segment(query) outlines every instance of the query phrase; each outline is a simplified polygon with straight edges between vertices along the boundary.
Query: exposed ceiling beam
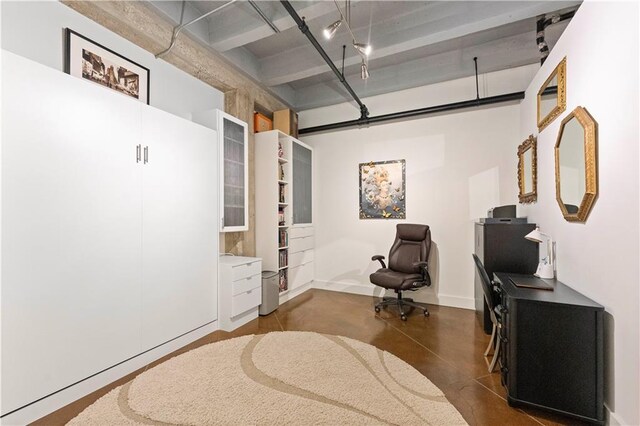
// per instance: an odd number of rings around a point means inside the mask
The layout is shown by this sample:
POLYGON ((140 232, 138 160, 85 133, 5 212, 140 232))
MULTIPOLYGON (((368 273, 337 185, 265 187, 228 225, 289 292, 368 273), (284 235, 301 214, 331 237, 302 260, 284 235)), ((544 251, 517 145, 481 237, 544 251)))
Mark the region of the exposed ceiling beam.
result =
MULTIPOLYGON (((371 61, 393 56, 416 49, 512 23, 578 4, 578 1, 559 1, 557 2, 513 2, 507 3, 499 2, 478 4, 473 11, 468 11, 469 3, 443 2, 433 4, 427 3, 422 13, 414 13, 402 32, 397 30, 396 21, 393 17, 384 21, 354 29, 357 37, 374 45, 371 61), (455 8, 461 8, 456 13, 455 8)), ((310 77, 326 72, 327 68, 308 46, 303 45, 260 60, 263 83, 269 86, 279 85, 310 77)), ((340 58, 342 53, 342 44, 350 43, 350 34, 341 34, 342 38, 336 38, 327 52, 332 58, 340 58)), ((345 67, 359 63, 360 59, 358 55, 352 54, 345 59, 345 67)), ((316 24, 316 30, 321 26, 316 24)))
MULTIPOLYGON (((273 30, 261 20, 255 11, 251 10, 245 14, 236 16, 231 12, 214 17, 209 21, 210 29, 210 44, 216 51, 223 52, 249 44, 274 34, 273 30)), ((307 21, 315 19, 330 13, 337 13, 333 2, 307 3, 306 7, 303 2, 294 2, 299 15, 305 17, 307 21), (302 3, 302 8, 298 5, 302 3)), ((278 5, 276 10, 267 11, 267 6, 270 2, 259 3, 265 14, 272 13, 271 19, 274 25, 282 32, 296 26, 295 21, 278 5)), ((273 3, 270 8, 276 7, 273 3)), ((238 13, 237 7, 234 13, 238 13)))

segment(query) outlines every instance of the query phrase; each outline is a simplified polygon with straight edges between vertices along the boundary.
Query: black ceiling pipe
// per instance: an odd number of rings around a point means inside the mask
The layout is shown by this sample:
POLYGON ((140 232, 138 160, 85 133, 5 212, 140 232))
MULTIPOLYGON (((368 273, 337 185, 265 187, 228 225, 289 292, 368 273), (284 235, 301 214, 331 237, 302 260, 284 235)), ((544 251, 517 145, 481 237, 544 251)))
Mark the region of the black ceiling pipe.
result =
POLYGON ((452 103, 393 113, 360 119, 340 122, 301 129, 299 131, 300 135, 361 126, 365 126, 375 124, 380 124, 389 121, 433 114, 469 108, 474 107, 521 100, 525 98, 525 92, 515 92, 507 94, 466 101, 452 103))
POLYGON ((369 116, 369 112, 365 104, 363 104, 346 80, 320 45, 311 32, 305 21, 299 16, 288 0, 281 0, 281 3, 286 10, 296 23, 301 32, 307 37, 313 46, 338 78, 352 97, 355 102, 359 105, 361 113, 360 120, 365 119, 369 116))

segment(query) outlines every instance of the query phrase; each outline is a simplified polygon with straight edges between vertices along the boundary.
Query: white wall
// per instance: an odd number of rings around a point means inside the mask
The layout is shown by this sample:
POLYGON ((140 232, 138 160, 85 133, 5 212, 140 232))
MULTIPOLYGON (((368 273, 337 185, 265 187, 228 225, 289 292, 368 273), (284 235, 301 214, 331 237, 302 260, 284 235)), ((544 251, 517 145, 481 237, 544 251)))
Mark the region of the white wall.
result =
POLYGON ((150 69, 150 105, 187 119, 191 119, 191 112, 224 107, 224 97, 223 93, 160 59, 155 59, 154 55, 139 47, 57 1, 0 1, 2 30, 2 48, 50 67, 64 71, 64 31, 67 27, 112 50, 150 69))
MULTIPOLYGON (((543 82, 563 57, 567 57, 567 110, 538 135, 538 202, 524 209, 531 219, 556 240, 558 279, 605 306, 605 398, 607 406, 613 413, 611 423, 640 424, 639 355, 639 222, 638 79, 638 3, 584 2, 528 88, 521 109, 520 140, 531 133, 536 133, 536 94, 543 82), (570 223, 564 220, 555 198, 553 149, 561 120, 577 106, 584 106, 598 123, 598 150, 599 196, 587 221, 583 224, 570 223)), ((510 149, 515 151, 515 142, 510 149)))
MULTIPOLYGON (((375 254, 387 255, 394 237, 396 223, 424 223, 431 226, 433 244, 430 265, 434 285, 411 295, 418 300, 473 309, 473 223, 480 217, 484 217, 488 208, 517 201, 516 150, 511 147, 519 138, 519 105, 511 104, 376 126, 365 129, 352 129, 302 137, 314 148, 315 170, 316 278, 317 286, 370 294, 376 290, 367 277, 379 267, 369 259, 375 254), (406 159, 407 220, 359 220, 358 207, 359 162, 406 159)), ((466 78, 449 82, 378 96, 364 100, 373 115, 443 103, 475 98, 475 78, 466 78)), ((537 65, 482 76, 482 97, 524 90, 537 65)), ((348 119, 355 112, 350 104, 300 112, 301 127, 348 119)))

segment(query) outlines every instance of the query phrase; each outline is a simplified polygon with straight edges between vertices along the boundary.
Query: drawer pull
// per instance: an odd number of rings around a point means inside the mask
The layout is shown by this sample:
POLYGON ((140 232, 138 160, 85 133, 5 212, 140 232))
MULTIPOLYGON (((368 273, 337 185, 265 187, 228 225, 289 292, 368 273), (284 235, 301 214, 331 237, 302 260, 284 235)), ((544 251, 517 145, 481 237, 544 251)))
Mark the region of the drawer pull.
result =
POLYGON ((250 280, 254 277, 247 277, 246 280, 250 280))
POLYGON ((253 290, 254 289, 247 291, 246 294, 251 294, 253 290))

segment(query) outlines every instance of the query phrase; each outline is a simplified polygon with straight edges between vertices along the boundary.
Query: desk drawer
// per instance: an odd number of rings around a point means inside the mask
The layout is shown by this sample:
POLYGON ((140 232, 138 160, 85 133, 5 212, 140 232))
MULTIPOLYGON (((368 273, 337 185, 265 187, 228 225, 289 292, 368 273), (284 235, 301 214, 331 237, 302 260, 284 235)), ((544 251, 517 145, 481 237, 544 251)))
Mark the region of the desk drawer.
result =
POLYGON ((246 292, 255 288, 261 287, 261 274, 257 274, 240 280, 237 280, 230 284, 233 286, 232 295, 237 295, 241 293, 246 293, 246 292))
POLYGON ((234 317, 247 311, 260 305, 261 301, 261 289, 262 288, 258 287, 239 294, 233 296, 232 303, 231 316, 234 317))
POLYGON ((254 275, 261 273, 261 261, 257 261, 248 263, 232 266, 231 271, 231 280, 234 281, 245 279, 254 275))
POLYGON ((290 253, 296 253, 301 251, 308 250, 314 248, 314 236, 309 236, 297 238, 290 238, 290 253))

